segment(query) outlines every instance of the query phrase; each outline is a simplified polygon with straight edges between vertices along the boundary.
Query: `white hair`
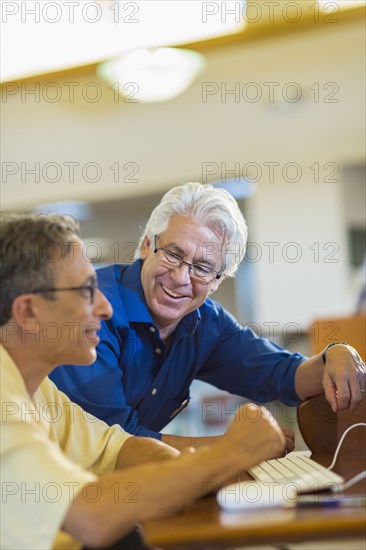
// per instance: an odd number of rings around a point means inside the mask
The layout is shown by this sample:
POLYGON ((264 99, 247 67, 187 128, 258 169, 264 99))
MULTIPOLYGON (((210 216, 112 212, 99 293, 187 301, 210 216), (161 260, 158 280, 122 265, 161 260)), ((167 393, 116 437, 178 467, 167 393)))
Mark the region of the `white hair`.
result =
POLYGON ((175 215, 185 216, 196 223, 205 225, 221 238, 223 246, 222 251, 225 268, 224 275, 230 277, 234 276, 245 254, 245 249, 248 236, 247 225, 235 199, 226 191, 208 184, 204 184, 198 183, 188 183, 175 187, 167 192, 153 211, 140 238, 139 245, 135 256, 139 259, 146 236, 153 243, 154 236, 160 234, 167 229, 171 217, 175 215))

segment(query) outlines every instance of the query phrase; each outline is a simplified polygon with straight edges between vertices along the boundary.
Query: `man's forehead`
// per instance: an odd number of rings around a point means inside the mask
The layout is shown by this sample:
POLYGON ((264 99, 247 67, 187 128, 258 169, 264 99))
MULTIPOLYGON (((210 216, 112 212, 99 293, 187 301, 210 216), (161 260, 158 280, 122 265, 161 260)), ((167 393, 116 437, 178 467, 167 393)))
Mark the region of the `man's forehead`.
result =
POLYGON ((207 224, 198 221, 188 217, 177 214, 171 217, 166 228, 163 233, 168 239, 172 238, 178 245, 183 239, 185 240, 190 237, 197 238, 205 241, 214 239, 216 241, 220 242, 224 239, 214 228, 207 224))
POLYGON ((199 223, 189 218, 187 218, 178 215, 171 218, 167 227, 161 234, 166 242, 169 242, 175 245, 183 247, 190 244, 203 245, 214 241, 220 245, 223 243, 223 236, 218 234, 213 228, 203 223, 199 223))
POLYGON ((71 242, 67 252, 54 263, 55 276, 60 280, 69 280, 82 279, 86 280, 88 278, 96 278, 95 271, 91 263, 86 254, 86 248, 83 242, 79 240, 75 240, 71 242))

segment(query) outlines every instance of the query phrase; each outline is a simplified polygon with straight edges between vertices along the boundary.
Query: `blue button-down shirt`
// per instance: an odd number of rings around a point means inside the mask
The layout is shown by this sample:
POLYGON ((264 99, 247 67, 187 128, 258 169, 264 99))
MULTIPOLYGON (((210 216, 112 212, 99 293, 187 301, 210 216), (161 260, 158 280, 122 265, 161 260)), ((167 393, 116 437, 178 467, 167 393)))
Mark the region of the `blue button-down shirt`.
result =
POLYGON ((58 387, 89 412, 110 424, 118 423, 127 431, 136 435, 161 438, 159 431, 167 425, 183 403, 189 400, 189 388, 194 379, 203 380, 223 390, 260 402, 266 402, 279 399, 290 406, 300 403, 295 391, 294 378, 297 367, 306 358, 298 353, 292 354, 266 339, 258 337, 248 327, 243 327, 217 302, 207 299, 202 306, 182 319, 175 330, 169 351, 167 351, 147 307, 141 282, 141 260, 129 265, 114 265, 98 270, 99 286, 113 306, 114 314, 110 320, 102 323, 101 341, 97 349, 97 359, 91 367, 69 366, 58 367, 50 376, 58 387))

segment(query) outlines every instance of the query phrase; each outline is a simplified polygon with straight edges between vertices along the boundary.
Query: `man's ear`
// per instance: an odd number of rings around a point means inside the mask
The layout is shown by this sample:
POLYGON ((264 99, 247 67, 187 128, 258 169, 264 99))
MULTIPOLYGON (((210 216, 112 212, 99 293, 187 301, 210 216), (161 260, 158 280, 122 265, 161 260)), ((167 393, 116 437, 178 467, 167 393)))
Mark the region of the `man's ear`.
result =
POLYGON ((219 279, 215 279, 211 285, 211 287, 209 293, 210 294, 214 293, 218 288, 221 283, 224 279, 225 277, 223 276, 219 279))
POLYGON ((22 294, 15 298, 12 304, 12 317, 15 322, 25 330, 35 331, 39 325, 37 321, 37 309, 34 303, 34 295, 30 294, 22 294))
POLYGON ((141 249, 140 255, 141 259, 146 259, 147 256, 150 249, 151 243, 150 239, 146 236, 144 238, 143 245, 141 249))

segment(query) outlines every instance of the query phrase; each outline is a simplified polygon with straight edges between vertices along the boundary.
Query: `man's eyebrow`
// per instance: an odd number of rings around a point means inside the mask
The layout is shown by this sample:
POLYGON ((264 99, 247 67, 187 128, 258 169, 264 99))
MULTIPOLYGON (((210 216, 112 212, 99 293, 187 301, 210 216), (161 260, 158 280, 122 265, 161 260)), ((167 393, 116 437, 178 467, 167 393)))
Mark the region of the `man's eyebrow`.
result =
POLYGON ((164 248, 167 248, 172 249, 183 257, 184 255, 185 257, 186 253, 179 245, 174 242, 169 242, 164 245, 164 248))
POLYGON ((94 284, 98 282, 97 275, 95 274, 91 274, 85 279, 84 284, 86 285, 90 284, 94 284))
POLYGON ((196 260, 195 259, 194 264, 198 264, 210 267, 211 268, 216 269, 216 263, 211 260, 206 258, 207 259, 201 258, 203 259, 196 260))

